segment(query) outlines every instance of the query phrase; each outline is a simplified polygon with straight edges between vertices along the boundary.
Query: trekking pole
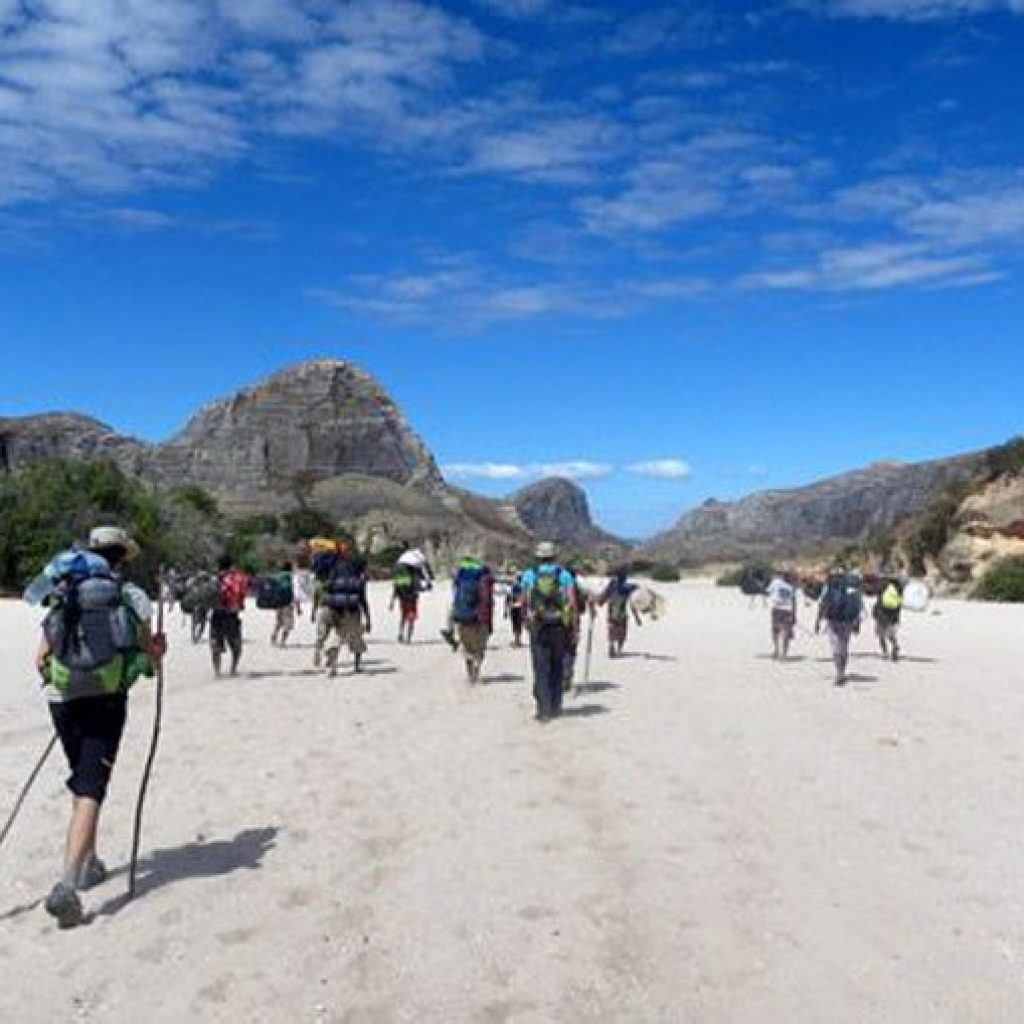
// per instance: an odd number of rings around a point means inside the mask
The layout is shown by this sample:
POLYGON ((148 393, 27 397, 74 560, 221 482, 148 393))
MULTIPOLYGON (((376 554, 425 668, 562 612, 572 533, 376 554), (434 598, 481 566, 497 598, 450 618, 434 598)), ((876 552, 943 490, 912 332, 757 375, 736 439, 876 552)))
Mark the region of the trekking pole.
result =
MULTIPOLYGON (((588 633, 585 659, 584 684, 589 684, 590 679, 591 663, 593 643, 595 615, 592 612, 589 617, 588 633)), ((580 687, 574 687, 574 696, 578 695, 580 687)))
POLYGON ((0 832, 0 846, 4 842, 14 822, 20 811, 22 805, 37 777, 55 746, 58 736, 56 731, 50 738, 45 748, 20 792, 13 809, 0 832))
MULTIPOLYGON (((164 679, 163 660, 161 656, 156 665, 156 693, 152 733, 150 745, 139 790, 135 812, 133 836, 128 885, 128 898, 133 899, 135 895, 138 857, 144 804, 153 765, 156 756, 162 720, 163 690, 164 679)), ((163 575, 162 568, 158 573, 159 580, 157 614, 157 635, 163 634, 164 615, 162 585, 163 575)))

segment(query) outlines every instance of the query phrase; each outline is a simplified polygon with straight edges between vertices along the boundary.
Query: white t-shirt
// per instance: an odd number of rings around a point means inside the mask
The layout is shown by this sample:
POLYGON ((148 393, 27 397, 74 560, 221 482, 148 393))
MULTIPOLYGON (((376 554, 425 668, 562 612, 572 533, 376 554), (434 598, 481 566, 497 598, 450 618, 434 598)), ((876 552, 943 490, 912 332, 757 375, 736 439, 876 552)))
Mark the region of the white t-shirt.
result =
POLYGON ((767 593, 770 605, 773 610, 779 610, 794 611, 796 603, 796 592, 794 586, 782 579, 777 577, 771 581, 767 593))

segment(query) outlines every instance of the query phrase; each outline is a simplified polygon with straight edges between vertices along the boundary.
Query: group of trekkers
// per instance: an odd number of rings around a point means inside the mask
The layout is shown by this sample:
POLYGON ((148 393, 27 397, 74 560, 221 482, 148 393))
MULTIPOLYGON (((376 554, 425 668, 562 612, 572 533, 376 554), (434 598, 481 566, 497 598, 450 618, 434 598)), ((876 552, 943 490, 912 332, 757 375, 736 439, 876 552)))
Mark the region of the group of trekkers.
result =
MULTIPOLYGON (((162 631, 164 599, 178 602, 196 644, 208 626, 212 668, 221 676, 224 654, 230 653, 229 673, 237 675, 243 647, 241 615, 252 592, 258 607, 275 612, 272 644, 284 647, 305 602, 311 601, 316 631, 313 666, 325 663, 328 675, 336 676, 341 646, 347 645, 359 673, 371 626, 366 564, 349 542, 320 539, 310 545, 309 571, 283 563, 276 572, 252 579, 225 554, 215 568, 182 578, 170 571, 161 581, 161 611, 154 630, 152 602, 143 590, 123 577, 127 565, 139 552, 138 546, 120 526, 100 526, 91 531, 87 547, 75 547, 55 557, 26 591, 27 600, 47 607, 35 659, 55 730, 71 770, 66 783, 73 797, 62 872, 43 903, 60 928, 72 928, 85 920, 80 893, 106 880, 107 869, 96 853, 98 822, 125 725, 129 687, 140 677, 156 675, 168 645, 162 631)), ((547 722, 561 714, 563 692, 572 685, 583 617, 601 605, 608 605, 609 655, 620 656, 628 631, 629 598, 635 589, 623 571, 616 573, 600 593, 587 592, 575 567, 559 565, 553 543, 539 544, 534 564, 507 583, 506 613, 513 625, 513 644, 520 647, 524 628, 529 632, 538 720, 547 722)), ((468 556, 455 569, 448 628, 442 631, 454 648, 462 647, 469 681, 477 684, 494 622, 495 576, 488 566, 468 556)), ((435 575, 421 550, 407 545, 393 570, 391 607, 399 606, 399 643, 412 643, 421 593, 432 588, 435 575)))
MULTIPOLYGON (((802 587, 795 573, 787 569, 777 571, 762 592, 769 606, 774 659, 787 659, 797 623, 798 596, 801 588, 809 600, 817 599, 814 632, 818 633, 824 623, 830 643, 835 671, 835 686, 846 684, 851 638, 860 632, 865 612, 866 589, 863 575, 857 569, 848 569, 841 564, 830 568, 823 583, 805 582, 802 587)), ((873 588, 875 600, 871 613, 882 657, 897 662, 900 654, 898 630, 904 601, 903 583, 896 574, 880 577, 873 588)))

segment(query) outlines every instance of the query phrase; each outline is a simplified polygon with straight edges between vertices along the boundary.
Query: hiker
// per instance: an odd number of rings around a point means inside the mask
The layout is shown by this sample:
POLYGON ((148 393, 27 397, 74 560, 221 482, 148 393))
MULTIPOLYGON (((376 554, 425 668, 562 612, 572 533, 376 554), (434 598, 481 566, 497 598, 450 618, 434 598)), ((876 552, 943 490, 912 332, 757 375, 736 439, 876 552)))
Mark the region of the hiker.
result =
POLYGON ((318 616, 323 600, 327 580, 339 559, 339 542, 332 539, 321 537, 315 537, 308 543, 311 554, 311 569, 313 577, 313 592, 311 618, 314 623, 319 621, 318 616))
POLYGON ((393 591, 388 611, 393 611, 397 602, 399 609, 398 643, 411 644, 418 615, 418 607, 420 592, 420 578, 412 567, 400 561, 395 565, 393 572, 393 591))
POLYGON ((504 617, 510 621, 512 636, 512 648, 522 648, 522 635, 525 617, 525 593, 522 582, 522 575, 513 567, 513 576, 506 588, 505 594, 504 617))
POLYGON ((457 643, 462 645, 468 681, 473 684, 479 681, 481 668, 486 654, 487 644, 493 628, 494 577, 490 568, 474 556, 466 556, 459 561, 453 578, 453 593, 450 617, 452 623, 457 630, 457 643))
POLYGON ((873 608, 872 614, 883 658, 890 658, 894 662, 898 661, 900 648, 897 634, 903 604, 902 585, 897 578, 889 578, 884 583, 873 608))
POLYGON ((564 661, 563 684, 563 692, 569 692, 572 688, 583 621, 589 608, 591 615, 595 614, 589 592, 581 583, 578 564, 569 563, 567 570, 572 579, 573 593, 572 616, 564 661))
POLYGON ((214 574, 201 570, 192 575, 185 581, 184 590, 180 599, 180 607, 183 613, 188 615, 190 619, 192 644, 197 644, 201 642, 211 610, 216 604, 219 593, 219 584, 214 574))
POLYGON ((242 636, 241 613, 244 609, 248 585, 248 576, 235 565, 230 555, 225 554, 219 559, 217 576, 218 590, 216 601, 211 614, 209 635, 212 665, 216 676, 221 676, 223 655, 226 648, 231 652, 230 676, 236 676, 242 652, 242 636))
POLYGON ((797 591, 793 575, 789 572, 784 570, 774 574, 767 590, 767 595, 770 607, 770 620, 774 659, 787 658, 794 633, 797 617, 797 591))
POLYGON ((820 599, 815 625, 815 633, 819 632, 822 620, 826 621, 835 669, 835 685, 840 686, 846 683, 850 639, 853 634, 859 632, 863 603, 857 575, 846 571, 843 566, 837 566, 830 571, 820 599))
POLYGON ((525 593, 534 681, 533 693, 536 701, 536 719, 541 722, 547 722, 561 714, 566 660, 573 620, 575 596, 572 575, 555 561, 556 551, 553 543, 546 541, 536 546, 536 563, 524 572, 522 580, 525 593))
POLYGON ((142 675, 152 676, 167 647, 164 635, 151 632, 152 605, 144 590, 120 578, 124 566, 140 549, 124 530, 115 526, 94 527, 89 536, 89 550, 104 559, 109 568, 105 573, 63 578, 48 601, 49 607, 35 659, 49 704, 50 714, 71 770, 66 784, 72 795, 71 815, 66 840, 63 874, 47 896, 43 906, 62 928, 74 927, 84 921, 80 893, 105 881, 108 872, 96 852, 98 822, 126 722, 128 689, 142 675))
POLYGON ((419 548, 412 545, 407 541, 401 541, 403 551, 396 564, 406 566, 415 574, 418 591, 428 591, 432 588, 435 575, 424 552, 419 548))
POLYGON ((362 672, 362 658, 367 649, 364 633, 371 633, 371 618, 367 595, 366 563, 354 552, 349 541, 339 541, 337 558, 329 576, 323 583, 323 595, 317 614, 317 632, 313 666, 319 669, 322 657, 326 660, 328 677, 337 676, 337 664, 342 644, 347 645, 354 657, 354 672, 362 672))
POLYGON ((261 580, 260 589, 257 595, 257 606, 274 610, 275 614, 275 621, 270 640, 271 644, 283 647, 287 645, 287 639, 295 624, 294 591, 292 568, 291 563, 282 563, 278 572, 261 580))
POLYGON ((643 625, 639 613, 631 607, 630 598, 638 586, 628 580, 628 573, 625 567, 617 569, 596 601, 597 605, 607 605, 607 618, 609 657, 614 658, 622 655, 625 642, 628 636, 629 618, 631 611, 638 626, 643 625))

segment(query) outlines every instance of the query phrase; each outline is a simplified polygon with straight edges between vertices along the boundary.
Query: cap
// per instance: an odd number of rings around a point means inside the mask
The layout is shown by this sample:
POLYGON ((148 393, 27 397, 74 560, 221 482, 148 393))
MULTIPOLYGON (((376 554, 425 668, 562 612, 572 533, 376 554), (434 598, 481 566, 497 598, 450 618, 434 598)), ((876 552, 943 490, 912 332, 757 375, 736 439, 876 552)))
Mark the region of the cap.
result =
POLYGON ((127 559, 134 559, 140 552, 139 545, 133 540, 123 528, 115 526, 97 526, 90 531, 88 543, 89 548, 94 550, 111 547, 121 547, 125 549, 127 559))
POLYGON ((537 558, 553 558, 556 552, 555 545, 549 541, 543 541, 537 545, 535 553, 537 558))

